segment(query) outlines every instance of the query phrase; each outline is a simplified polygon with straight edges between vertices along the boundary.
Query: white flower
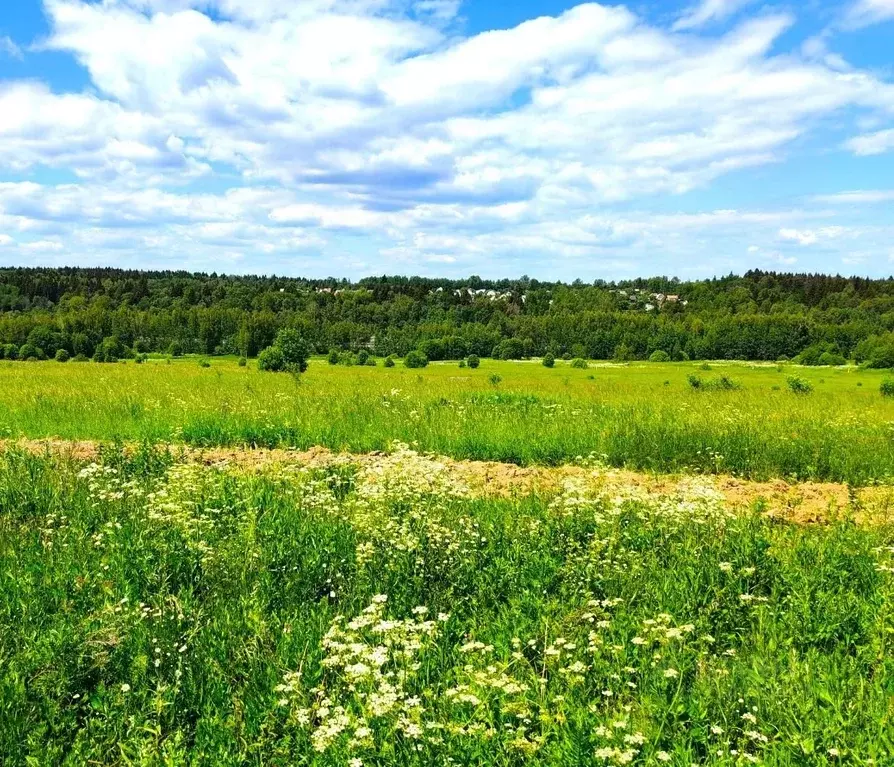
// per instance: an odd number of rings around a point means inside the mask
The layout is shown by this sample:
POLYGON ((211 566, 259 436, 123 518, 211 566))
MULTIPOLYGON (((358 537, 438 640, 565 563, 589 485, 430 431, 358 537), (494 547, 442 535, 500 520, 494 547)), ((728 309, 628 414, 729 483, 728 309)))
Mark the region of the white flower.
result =
POLYGON ((131 686, 127 683, 123 683, 120 688, 122 692, 126 693, 130 691, 131 690, 131 686))
POLYGON ((679 676, 679 672, 675 669, 671 668, 667 668, 663 673, 664 677, 669 679, 675 678, 679 676))
POLYGON ((656 757, 659 761, 666 762, 671 761, 671 755, 664 751, 660 751, 656 753, 656 757))

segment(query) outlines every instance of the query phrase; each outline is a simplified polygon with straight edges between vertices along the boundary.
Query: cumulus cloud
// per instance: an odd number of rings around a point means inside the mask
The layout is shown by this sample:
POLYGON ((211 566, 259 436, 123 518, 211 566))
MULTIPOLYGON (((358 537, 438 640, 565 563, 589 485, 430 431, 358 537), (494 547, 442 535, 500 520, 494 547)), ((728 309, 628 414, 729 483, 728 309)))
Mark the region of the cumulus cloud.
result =
MULTIPOLYGON (((405 264, 411 260, 458 269, 492 254, 601 259, 613 265, 635 263, 634 252, 685 252, 703 232, 731 241, 759 224, 768 243, 786 238, 781 229, 815 237, 824 224, 803 213, 713 211, 674 217, 647 217, 633 212, 641 199, 705 189, 732 172, 784 161, 791 147, 830 117, 849 110, 884 116, 894 113, 894 87, 874 73, 838 67, 826 56, 776 51, 794 18, 765 11, 714 36, 701 33, 703 24, 733 19, 746 2, 709 0, 691 8, 669 29, 652 24, 624 6, 586 3, 506 29, 459 35, 461 4, 453 0, 108 0, 44 0, 51 31, 41 47, 73 55, 90 75, 91 87, 82 93, 57 93, 36 81, 0 83, 0 167, 16 179, 0 186, 0 223, 11 232, 28 232, 31 244, 42 240, 121 250, 131 247, 160 252, 178 244, 193 255, 218 245, 232 253, 285 253, 316 248, 331 253, 359 247, 405 264), (26 180, 43 167, 71 172, 79 183, 50 186, 26 180), (611 211, 624 202, 626 215, 611 211)), ((854 152, 867 153, 859 141, 882 143, 885 131, 852 139, 854 152)))

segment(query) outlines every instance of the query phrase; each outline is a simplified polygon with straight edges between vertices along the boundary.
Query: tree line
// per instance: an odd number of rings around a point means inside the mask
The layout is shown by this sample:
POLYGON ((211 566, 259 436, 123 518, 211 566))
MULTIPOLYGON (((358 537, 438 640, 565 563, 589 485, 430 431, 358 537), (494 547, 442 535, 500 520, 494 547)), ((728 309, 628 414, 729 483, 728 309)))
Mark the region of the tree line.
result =
POLYGON ((489 280, 473 277, 457 280, 386 276, 351 281, 92 268, 0 268, 0 353, 6 358, 54 357, 61 350, 65 355, 104 360, 151 353, 255 356, 273 343, 281 329, 294 329, 314 354, 337 350, 403 357, 416 349, 430 359, 461 359, 470 355, 514 359, 535 356, 626 360, 647 359, 659 352, 673 360, 696 359, 776 360, 797 358, 809 364, 836 364, 847 359, 881 367, 894 367, 894 280, 754 271, 707 280, 685 281, 662 277, 616 282, 546 282, 528 278, 489 280))

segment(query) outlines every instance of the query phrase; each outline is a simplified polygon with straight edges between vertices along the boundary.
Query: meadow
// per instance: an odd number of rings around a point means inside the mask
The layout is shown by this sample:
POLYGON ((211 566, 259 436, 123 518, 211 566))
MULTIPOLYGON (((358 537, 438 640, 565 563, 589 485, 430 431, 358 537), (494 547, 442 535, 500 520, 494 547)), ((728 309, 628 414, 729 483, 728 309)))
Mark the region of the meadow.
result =
POLYGON ((832 368, 714 363, 660 363, 602 364, 579 370, 560 360, 552 370, 533 362, 482 361, 480 369, 459 368, 455 363, 434 363, 423 369, 331 366, 316 358, 302 377, 258 372, 253 363, 239 368, 235 359, 214 359, 204 368, 196 359, 152 360, 141 365, 39 362, 0 362, 0 438, 38 437, 183 443, 201 446, 225 445, 305 448, 318 445, 354 452, 385 450, 395 441, 458 458, 554 465, 592 456, 609 465, 649 471, 726 473, 756 479, 777 477, 839 481, 859 485, 889 481, 894 470, 894 397, 883 397, 878 389, 888 373, 851 367, 832 368), (791 392, 786 381, 793 375, 810 384, 812 392, 791 392), (712 387, 725 376, 734 388, 712 387), (704 384, 696 390, 688 381, 696 375, 704 384))
POLYGON ((501 498, 478 495, 448 473, 442 462, 402 448, 360 466, 347 458, 323 470, 295 465, 256 470, 184 460, 175 453, 147 446, 132 452, 106 446, 95 463, 10 448, 0 455, 0 758, 3 765, 311 765, 325 767, 464 765, 894 765, 894 530, 889 526, 858 526, 845 519, 827 526, 802 526, 727 507, 703 478, 690 478, 668 494, 604 491, 599 467, 547 495, 501 498))

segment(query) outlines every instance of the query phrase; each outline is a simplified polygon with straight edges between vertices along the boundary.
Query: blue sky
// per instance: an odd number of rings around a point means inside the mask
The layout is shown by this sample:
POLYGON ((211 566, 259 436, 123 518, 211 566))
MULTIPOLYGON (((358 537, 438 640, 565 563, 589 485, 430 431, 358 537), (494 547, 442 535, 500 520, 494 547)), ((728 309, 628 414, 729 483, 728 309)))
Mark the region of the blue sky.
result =
POLYGON ((465 0, 19 0, 0 7, 0 264, 91 265, 352 277, 385 273, 606 279, 663 274, 693 279, 752 268, 888 276, 894 264, 894 0, 784 3, 747 0, 698 0, 607 5, 540 0, 505 3, 465 0))

